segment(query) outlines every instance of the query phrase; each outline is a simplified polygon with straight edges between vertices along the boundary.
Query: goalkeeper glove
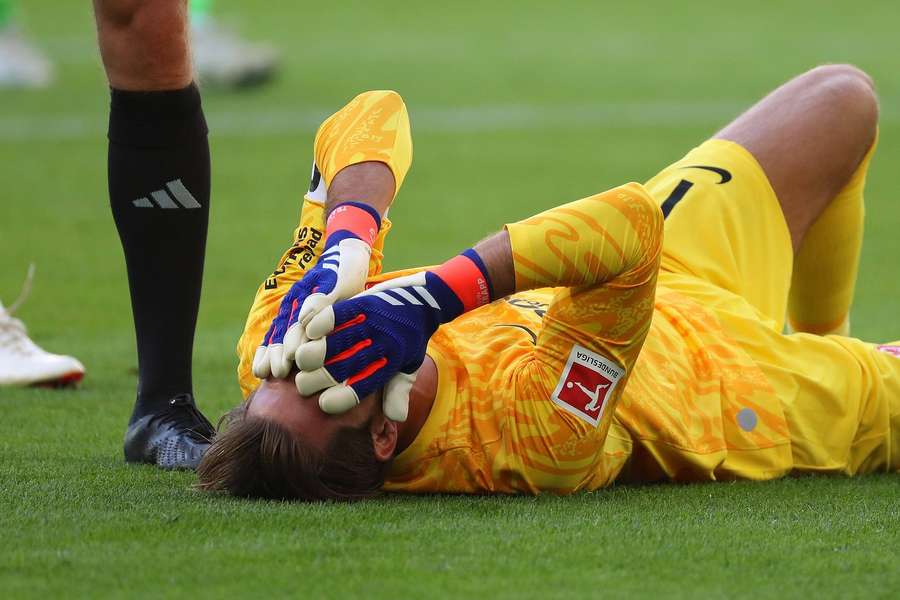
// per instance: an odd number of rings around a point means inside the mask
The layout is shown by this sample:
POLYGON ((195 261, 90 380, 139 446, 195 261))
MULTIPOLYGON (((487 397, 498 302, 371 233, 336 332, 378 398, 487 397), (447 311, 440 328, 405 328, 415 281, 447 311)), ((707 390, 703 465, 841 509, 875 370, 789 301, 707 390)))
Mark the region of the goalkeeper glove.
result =
POLYGON ((355 201, 338 204, 331 212, 326 222, 326 242, 322 253, 315 266, 293 285, 283 299, 278 312, 254 357, 252 368, 254 376, 263 380, 270 376, 284 378, 290 373, 297 347, 305 340, 303 325, 316 312, 338 300, 348 298, 363 290, 368 273, 372 245, 380 227, 380 217, 377 211, 367 205, 355 201))
POLYGON ((409 392, 425 356, 428 341, 441 324, 449 322, 461 314, 491 301, 492 291, 486 267, 476 252, 470 249, 435 269, 383 282, 356 296, 324 309, 309 320, 305 330, 309 340, 300 346, 296 353, 297 364, 300 369, 295 381, 300 394, 311 395, 323 389, 318 401, 323 411, 334 414, 344 412, 372 393, 384 387, 384 414, 394 421, 404 421, 407 417, 409 392))

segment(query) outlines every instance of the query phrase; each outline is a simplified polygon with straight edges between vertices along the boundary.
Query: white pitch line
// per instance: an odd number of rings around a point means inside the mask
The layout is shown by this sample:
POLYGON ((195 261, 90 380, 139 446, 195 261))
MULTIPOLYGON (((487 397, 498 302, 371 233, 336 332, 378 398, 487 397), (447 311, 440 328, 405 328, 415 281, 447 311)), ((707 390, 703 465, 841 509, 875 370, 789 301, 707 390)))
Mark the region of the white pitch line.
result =
MULTIPOLYGON (((666 127, 700 124, 714 125, 739 111, 741 104, 736 102, 715 104, 667 102, 651 103, 578 105, 553 107, 524 104, 412 109, 411 116, 414 131, 425 133, 464 133, 555 128, 575 129, 587 126, 616 128, 643 125, 666 127)), ((311 110, 269 110, 256 107, 251 111, 207 111, 207 118, 212 135, 219 137, 236 137, 247 138, 276 135, 291 135, 314 132, 320 123, 331 111, 325 109, 311 110)), ((105 116, 96 114, 71 114, 67 115, 12 115, 0 117, 0 141, 46 141, 103 138, 106 132, 105 116)))
MULTIPOLYGON (((576 130, 587 127, 613 129, 644 127, 670 129, 688 126, 703 126, 711 128, 723 125, 752 103, 739 101, 717 102, 660 102, 606 103, 552 106, 519 104, 460 107, 427 107, 410 110, 414 133, 466 134, 482 132, 551 129, 576 130)), ((293 111, 256 107, 251 111, 209 111, 207 117, 212 135, 221 138, 247 138, 304 134, 314 132, 323 118, 332 111, 322 109, 293 111)), ((106 117, 98 114, 70 114, 66 115, 12 115, 0 117, 0 140, 7 142, 49 141, 105 138, 106 117)), ((882 106, 882 122, 894 124, 900 120, 898 111, 887 111, 882 106)))

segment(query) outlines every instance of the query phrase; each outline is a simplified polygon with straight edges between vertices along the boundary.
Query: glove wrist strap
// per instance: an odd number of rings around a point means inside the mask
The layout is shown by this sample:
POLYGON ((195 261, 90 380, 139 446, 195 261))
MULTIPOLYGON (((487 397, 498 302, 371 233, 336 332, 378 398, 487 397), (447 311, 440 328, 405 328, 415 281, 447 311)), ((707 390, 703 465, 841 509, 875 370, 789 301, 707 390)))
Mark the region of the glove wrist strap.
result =
POLYGON ((326 222, 326 246, 351 236, 355 237, 372 246, 380 228, 381 218, 375 209, 363 203, 350 201, 339 204, 330 212, 326 222))
POLYGON ((493 298, 493 291, 486 267, 478 254, 471 248, 459 255, 439 266, 433 271, 450 289, 457 297, 462 304, 464 313, 491 302, 493 298))

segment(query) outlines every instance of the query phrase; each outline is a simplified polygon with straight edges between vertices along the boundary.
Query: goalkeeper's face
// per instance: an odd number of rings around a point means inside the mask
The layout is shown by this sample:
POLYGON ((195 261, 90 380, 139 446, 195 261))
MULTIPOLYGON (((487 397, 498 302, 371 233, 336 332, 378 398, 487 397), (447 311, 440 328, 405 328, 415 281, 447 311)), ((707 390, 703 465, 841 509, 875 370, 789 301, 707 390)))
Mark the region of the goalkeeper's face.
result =
POLYGON ((392 457, 396 445, 397 435, 397 426, 383 415, 380 391, 365 398, 356 406, 344 413, 337 415, 325 413, 319 406, 318 395, 304 396, 299 393, 291 377, 285 380, 272 378, 263 381, 247 404, 247 417, 256 417, 277 423, 301 438, 312 447, 321 452, 326 451, 339 431, 349 429, 359 430, 367 427, 372 435, 377 458, 386 461, 392 457))
POLYGON ((396 448, 398 435, 397 424, 383 416, 380 392, 367 397, 357 406, 341 415, 329 415, 319 408, 318 396, 301 396, 291 380, 268 379, 246 401, 225 416, 224 423, 198 468, 198 487, 205 490, 225 492, 240 496, 311 500, 346 500, 370 497, 380 489, 396 448))

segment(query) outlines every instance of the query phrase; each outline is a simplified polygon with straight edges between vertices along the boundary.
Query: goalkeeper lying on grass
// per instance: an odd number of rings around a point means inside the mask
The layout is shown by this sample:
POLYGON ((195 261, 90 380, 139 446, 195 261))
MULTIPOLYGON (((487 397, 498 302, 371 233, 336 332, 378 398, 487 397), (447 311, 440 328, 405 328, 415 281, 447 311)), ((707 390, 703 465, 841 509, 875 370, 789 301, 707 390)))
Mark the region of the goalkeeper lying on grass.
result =
POLYGON ((381 252, 389 224, 384 216, 411 163, 411 144, 405 106, 391 91, 362 94, 323 124, 316 139, 314 176, 292 247, 259 290, 239 346, 239 379, 247 401, 232 411, 198 469, 200 488, 239 495, 312 500, 365 498, 378 492, 561 493, 598 489, 615 481, 770 479, 798 472, 857 473, 900 469, 900 345, 876 346, 849 337, 848 317, 861 245, 864 179, 877 134, 877 104, 869 77, 851 66, 827 66, 810 71, 780 87, 709 140, 643 185, 632 183, 552 209, 506 228, 438 267, 380 276, 381 252), (786 315, 793 333, 784 334, 786 315))

